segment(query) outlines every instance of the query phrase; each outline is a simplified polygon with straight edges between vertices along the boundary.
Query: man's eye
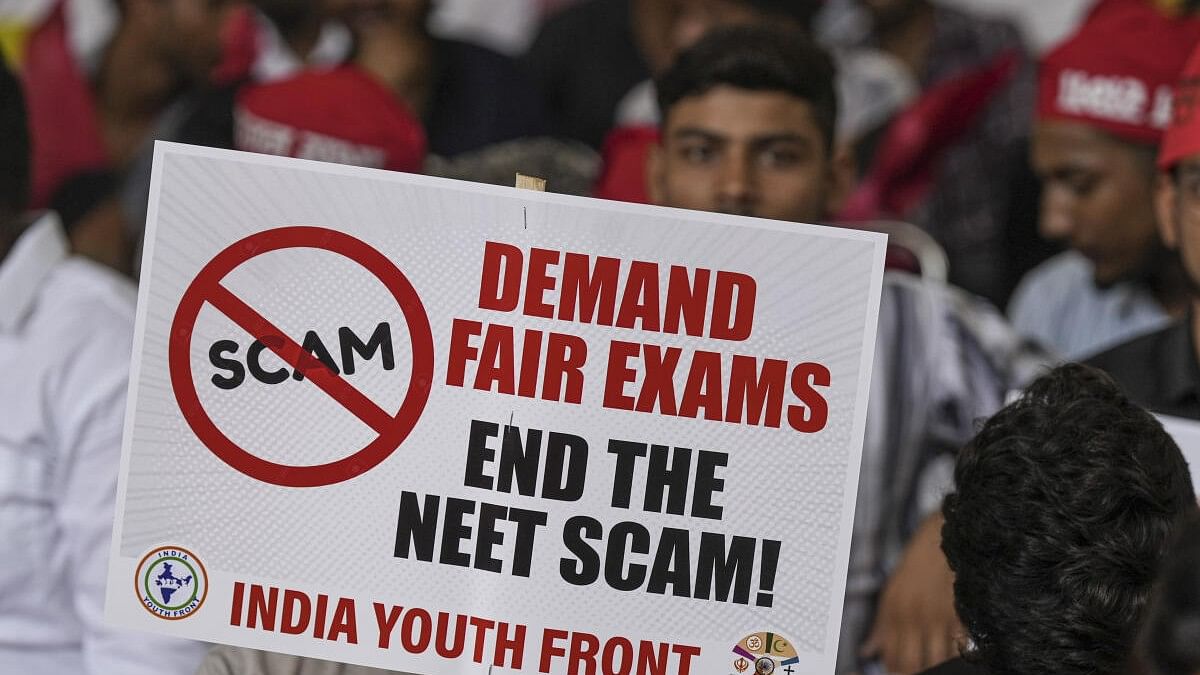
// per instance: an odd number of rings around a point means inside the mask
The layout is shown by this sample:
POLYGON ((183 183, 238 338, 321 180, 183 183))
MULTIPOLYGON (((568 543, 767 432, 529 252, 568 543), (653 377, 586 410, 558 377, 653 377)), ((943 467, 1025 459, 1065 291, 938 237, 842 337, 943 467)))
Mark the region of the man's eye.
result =
POLYGON ((764 166, 772 168, 789 168, 795 166, 800 163, 802 158, 800 153, 794 149, 788 148, 774 148, 766 150, 760 154, 760 163, 764 166))
POLYGON ((1179 171, 1177 179, 1177 184, 1184 198, 1194 204, 1200 204, 1200 169, 1192 167, 1187 167, 1179 171))
POLYGON ((680 151, 681 156, 686 162, 696 164, 706 163, 712 160, 716 154, 715 149, 707 145, 692 145, 683 147, 680 151))
POLYGON ((1096 188, 1099 182, 1099 178, 1092 174, 1079 174, 1067 177, 1063 179, 1062 184, 1077 197, 1086 197, 1096 188))

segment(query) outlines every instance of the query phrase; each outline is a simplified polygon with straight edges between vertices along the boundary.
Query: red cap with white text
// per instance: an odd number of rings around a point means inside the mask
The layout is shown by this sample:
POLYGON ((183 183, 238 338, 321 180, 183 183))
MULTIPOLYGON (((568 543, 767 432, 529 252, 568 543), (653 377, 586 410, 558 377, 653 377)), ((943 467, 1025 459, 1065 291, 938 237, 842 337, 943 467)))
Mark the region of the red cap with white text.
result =
POLYGON ((239 95, 235 116, 235 145, 241 150, 407 172, 419 172, 423 166, 426 148, 424 131, 414 114, 396 95, 359 68, 350 65, 328 70, 305 72, 287 80, 250 87, 239 95))
POLYGON ((1158 144, 1171 118, 1172 92, 1190 52, 1200 41, 1200 18, 1172 16, 1157 9, 1147 0, 1102 0, 1075 34, 1048 54, 1039 65, 1038 119, 1077 121, 1100 128, 1126 140, 1150 144, 1158 144))

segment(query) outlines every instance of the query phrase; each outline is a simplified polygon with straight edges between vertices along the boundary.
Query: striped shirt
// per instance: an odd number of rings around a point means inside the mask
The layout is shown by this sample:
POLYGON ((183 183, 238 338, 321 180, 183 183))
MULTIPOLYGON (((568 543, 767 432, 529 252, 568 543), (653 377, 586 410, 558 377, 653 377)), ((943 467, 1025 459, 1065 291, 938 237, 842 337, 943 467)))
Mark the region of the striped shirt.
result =
POLYGON ((1050 361, 1049 356, 1018 335, 989 303, 958 289, 907 274, 889 273, 884 282, 846 593, 837 671, 857 671, 856 655, 869 630, 879 593, 919 523, 940 506, 942 495, 950 489, 955 453, 975 433, 977 422, 1000 409, 1008 393, 1034 379, 1050 361))

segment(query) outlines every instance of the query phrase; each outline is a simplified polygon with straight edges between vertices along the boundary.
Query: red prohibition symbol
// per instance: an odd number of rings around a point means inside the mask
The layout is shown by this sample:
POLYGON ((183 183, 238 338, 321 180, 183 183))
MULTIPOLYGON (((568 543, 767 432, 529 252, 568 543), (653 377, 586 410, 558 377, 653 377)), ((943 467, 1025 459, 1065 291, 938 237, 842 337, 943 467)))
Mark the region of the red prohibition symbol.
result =
POLYGON ((220 459, 239 472, 267 483, 290 487, 316 487, 342 482, 367 472, 389 457, 404 441, 423 412, 432 385, 434 352, 430 322, 418 295, 403 273, 385 256, 362 241, 344 233, 320 227, 295 226, 278 228, 253 234, 227 247, 202 269, 184 293, 172 322, 168 351, 171 385, 184 417, 201 442, 220 459), (373 274, 395 298, 407 324, 412 350, 412 370, 407 393, 395 414, 384 410, 353 386, 303 350, 302 346, 222 285, 222 280, 233 270, 256 257, 269 252, 289 248, 317 248, 348 257, 373 274), (321 465, 294 466, 267 461, 236 445, 219 429, 202 406, 198 396, 190 357, 192 337, 200 310, 207 302, 293 367, 306 369, 306 378, 376 432, 377 436, 365 447, 341 459, 321 465))

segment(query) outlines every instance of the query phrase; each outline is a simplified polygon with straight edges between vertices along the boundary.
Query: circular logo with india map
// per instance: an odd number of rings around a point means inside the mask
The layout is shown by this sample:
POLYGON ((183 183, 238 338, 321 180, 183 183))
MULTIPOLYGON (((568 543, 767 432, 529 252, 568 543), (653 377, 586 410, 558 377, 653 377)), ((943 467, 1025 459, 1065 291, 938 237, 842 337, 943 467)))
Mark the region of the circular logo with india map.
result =
POLYGON ((199 609, 206 598, 208 587, 206 570, 200 560, 189 550, 175 546, 163 546, 150 551, 139 563, 135 576, 135 589, 143 607, 159 618, 167 620, 177 620, 189 617, 199 609))
POLYGON ((750 634, 738 642, 732 649, 734 656, 732 661, 734 675, 799 675, 796 666, 800 660, 791 641, 776 633, 768 632, 750 634))

